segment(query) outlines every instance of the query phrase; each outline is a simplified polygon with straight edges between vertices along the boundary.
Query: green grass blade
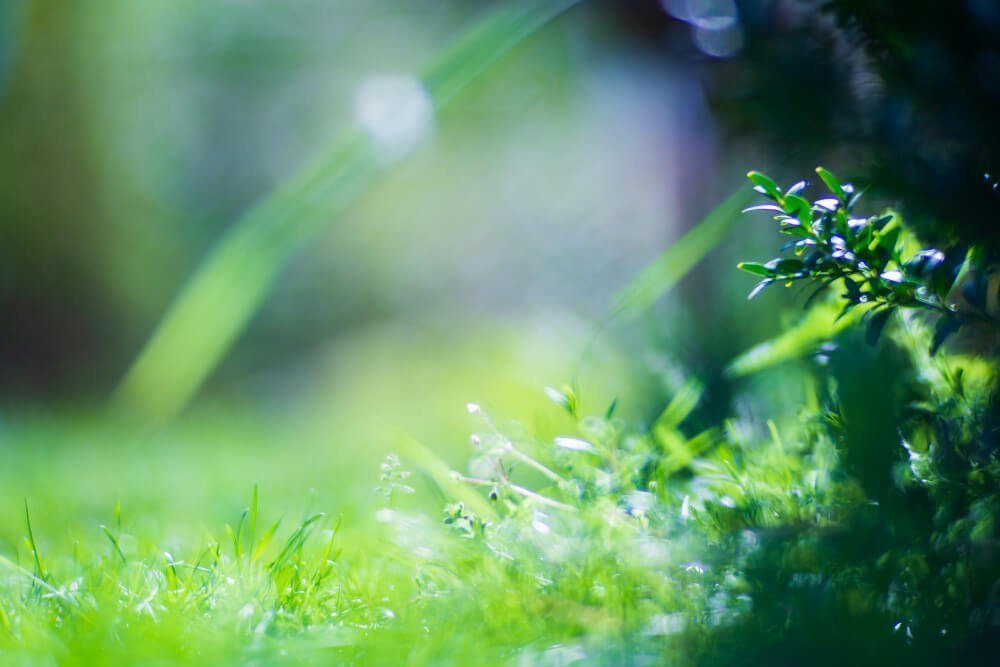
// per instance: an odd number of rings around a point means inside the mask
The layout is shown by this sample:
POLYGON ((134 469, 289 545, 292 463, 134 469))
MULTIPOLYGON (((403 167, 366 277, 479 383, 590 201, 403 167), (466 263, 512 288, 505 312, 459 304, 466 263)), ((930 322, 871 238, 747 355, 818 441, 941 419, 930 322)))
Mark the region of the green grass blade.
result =
POLYGON ((248 512, 248 530, 247 549, 248 553, 252 555, 254 551, 255 545, 257 523, 259 512, 259 488, 257 483, 254 483, 251 502, 248 512))
POLYGON ((830 339, 848 327, 858 323, 865 309, 858 308, 839 318, 841 306, 832 300, 814 305, 800 321, 777 336, 755 346, 741 354, 728 364, 725 374, 735 378, 748 376, 789 361, 803 357, 814 352, 819 344, 830 339))
MULTIPOLYGON (((329 222, 338 218, 387 166, 377 159, 368 138, 360 129, 350 129, 288 182, 278 188, 229 229, 189 280, 116 390, 115 402, 124 408, 157 423, 167 421, 185 405, 245 328, 265 298, 287 259, 329 222)), ((435 108, 440 111, 491 66, 531 34, 580 0, 538 0, 502 6, 468 33, 426 70, 423 80, 435 108)))
POLYGON ((717 429, 710 428, 689 439, 683 439, 680 433, 675 431, 667 438, 663 444, 667 453, 660 463, 660 471, 664 478, 668 477, 688 466, 691 462, 720 440, 720 435, 717 429))
POLYGON ((35 568, 35 575, 39 578, 44 579, 44 572, 42 566, 39 550, 33 532, 27 500, 25 498, 24 505, 25 519, 28 539, 32 554, 35 568))
POLYGON ((460 500, 472 511, 487 519, 494 520, 498 517, 494 510, 483 497, 468 485, 457 479, 454 471, 445 461, 423 444, 411 436, 401 433, 397 439, 396 446, 404 457, 418 466, 427 473, 428 479, 434 483, 446 498, 460 500))
POLYGON ((598 326, 581 354, 574 372, 572 386, 579 387, 581 375, 592 351, 605 333, 616 323, 637 318, 667 293, 711 252, 726 236, 752 198, 754 191, 744 187, 735 191, 658 257, 616 294, 611 311, 598 326))
POLYGON ((716 247, 724 238, 739 217, 742 210, 750 202, 753 192, 747 188, 740 188, 727 198, 663 253, 616 295, 613 318, 638 316, 669 291, 716 247))
POLYGON ((127 564, 127 559, 120 546, 118 539, 107 526, 101 524, 100 528, 112 545, 115 552, 123 564, 127 564))
POLYGON ((272 540, 283 519, 278 519, 262 536, 260 540, 252 552, 251 557, 251 561, 255 561, 258 560, 263 552, 272 540))
POLYGON ((691 414, 700 402, 704 394, 705 389, 701 382, 696 379, 692 378, 685 381, 675 394, 668 405, 654 423, 664 428, 675 429, 691 414))

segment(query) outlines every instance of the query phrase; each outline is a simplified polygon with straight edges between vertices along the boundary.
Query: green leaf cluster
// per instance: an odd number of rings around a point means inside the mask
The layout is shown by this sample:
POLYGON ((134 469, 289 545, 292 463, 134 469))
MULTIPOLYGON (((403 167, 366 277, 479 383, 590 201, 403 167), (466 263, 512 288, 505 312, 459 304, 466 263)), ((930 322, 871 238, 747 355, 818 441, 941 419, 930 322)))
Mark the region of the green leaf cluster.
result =
POLYGON ((750 300, 773 284, 804 282, 817 285, 806 304, 829 287, 836 285, 843 289, 841 317, 857 307, 864 309, 868 342, 875 344, 896 309, 915 309, 936 314, 938 318, 931 346, 932 353, 964 324, 996 321, 988 309, 989 274, 981 252, 973 248, 961 255, 954 249, 923 248, 908 230, 900 216, 890 209, 871 216, 858 215, 857 209, 863 190, 842 181, 829 170, 819 167, 815 171, 829 192, 810 202, 804 195, 809 184, 801 180, 783 191, 770 177, 752 170, 748 175, 756 191, 771 201, 745 210, 770 212, 781 233, 792 238, 781 250, 788 253, 764 262, 741 262, 739 268, 761 278, 749 295, 750 300))

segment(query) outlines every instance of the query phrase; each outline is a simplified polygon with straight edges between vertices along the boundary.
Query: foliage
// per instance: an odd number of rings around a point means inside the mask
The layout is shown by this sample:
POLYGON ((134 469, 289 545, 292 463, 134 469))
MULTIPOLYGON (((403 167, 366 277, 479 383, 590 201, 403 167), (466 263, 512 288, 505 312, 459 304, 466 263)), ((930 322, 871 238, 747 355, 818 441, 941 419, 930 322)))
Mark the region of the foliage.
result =
MULTIPOLYGON (((549 602, 545 612, 560 622, 568 600, 572 616, 591 618, 621 607, 622 618, 589 625, 578 647, 583 655, 611 660, 594 645, 619 646, 598 629, 613 624, 634 658, 674 655, 675 664, 765 664, 775 660, 829 664, 848 659, 872 664, 888 655, 915 664, 938 664, 954 651, 969 658, 982 655, 994 634, 1000 559, 992 546, 1000 535, 994 366, 978 359, 926 353, 931 333, 916 317, 901 315, 890 358, 861 360, 900 381, 887 387, 870 385, 871 366, 859 368, 856 352, 832 351, 829 366, 809 383, 800 413, 762 433, 745 420, 732 419, 721 428, 688 435, 683 425, 702 395, 698 382, 687 382, 648 429, 633 431, 611 414, 578 418, 578 432, 541 443, 503 432, 479 409, 482 428, 471 438, 476 453, 461 481, 487 490, 494 510, 487 517, 450 504, 444 521, 459 537, 479 545, 473 569, 444 566, 487 600, 491 590, 530 583, 549 602)), ((562 395, 552 399, 572 413, 562 395)))
POLYGON ((282 637, 323 623, 326 645, 334 646, 351 632, 337 629, 347 621, 377 625, 385 620, 381 610, 358 603, 359 586, 344 574, 337 524, 331 527, 322 514, 308 514, 279 541, 281 520, 264 524, 256 487, 250 504, 234 527, 226 526, 226 536, 189 552, 136 544, 136 538, 123 527, 120 510, 112 527, 102 527, 106 541, 75 545, 72 554, 44 553, 35 540, 26 511, 29 565, 2 557, 2 644, 7 657, 51 654, 69 665, 99 659, 115 664, 145 660, 218 663, 239 652, 250 658, 278 657, 282 637), (343 619, 331 627, 327 620, 343 619))
MULTIPOLYGON (((145 529, 117 507, 109 522, 79 512, 90 532, 56 537, 39 530, 39 512, 25 502, 22 537, 0 555, 0 650, 10 663, 168 663, 569 664, 939 664, 994 659, 1000 644, 1000 423, 996 352, 987 339, 958 340, 972 329, 996 328, 995 254, 978 221, 969 234, 930 234, 924 215, 915 229, 893 209, 865 217, 858 213, 861 190, 818 168, 829 195, 807 200, 804 181, 785 189, 757 171, 749 178, 770 203, 752 208, 773 213, 790 253, 740 267, 761 279, 750 298, 776 283, 813 285, 803 320, 729 364, 730 416, 714 424, 698 418, 714 387, 692 373, 679 371, 669 396, 651 419, 625 418, 617 400, 594 410, 577 386, 545 391, 561 412, 559 434, 539 433, 523 423, 500 424, 476 402, 466 406, 475 423, 469 463, 459 471, 418 443, 406 441, 378 469, 377 506, 349 529, 310 508, 297 522, 264 515, 257 486, 230 526, 178 537, 154 519, 145 529), (851 325, 867 321, 864 345, 851 325)), ((381 169, 366 143, 353 136, 238 222, 188 288, 124 386, 123 398, 163 419, 182 405, 246 322, 289 254, 323 221, 313 202, 342 203, 381 169), (189 351, 189 333, 200 326, 209 332, 189 351)), ((572 1, 505 9, 440 62, 426 79, 436 105, 442 105, 502 54, 572 1)), ((737 192, 620 293, 615 315, 644 311, 724 239, 744 193, 737 192)), ((896 12, 869 13, 863 3, 831 2, 844 30, 858 30, 871 48, 886 52, 885 82, 920 83, 898 64, 913 38, 880 31, 896 12)), ((963 145, 957 162, 964 176, 980 155, 963 145)), ((959 203, 956 221, 972 210, 990 213, 979 200, 959 203)), ((84 475, 75 470, 57 483, 78 485, 84 475)), ((295 460, 299 480, 313 461, 295 460)), ((922 164, 903 181, 928 173, 922 164)))
MULTIPOLYGON (((499 424, 477 403, 466 407, 476 424, 469 464, 461 473, 416 444, 384 460, 376 483, 383 505, 371 519, 347 531, 313 510, 286 529, 277 517, 264 518, 257 492, 229 528, 198 539, 173 540, 159 530, 143 537, 119 510, 92 539, 71 539, 54 550, 38 529, 38 512, 24 513, 24 541, 1 564, 0 645, 11 659, 31 663, 56 655, 63 662, 159 660, 168 663, 498 663, 534 664, 660 662, 678 665, 940 663, 981 658, 996 650, 1000 583, 1000 451, 995 362, 944 348, 931 357, 932 330, 923 314, 928 297, 883 286, 885 271, 905 270, 910 251, 902 219, 865 218, 873 238, 898 219, 898 237, 878 274, 859 263, 882 261, 881 246, 841 246, 822 230, 839 225, 831 207, 800 203, 760 175, 760 188, 773 193, 781 226, 795 228, 809 215, 808 250, 846 253, 815 268, 841 280, 866 280, 858 290, 892 306, 893 325, 877 347, 857 343, 850 326, 831 331, 813 370, 771 365, 780 392, 794 393, 795 410, 782 410, 759 388, 760 368, 744 368, 732 417, 706 428, 696 417, 708 391, 699 379, 686 374, 654 418, 642 423, 624 418, 616 402, 589 415, 585 398, 570 386, 545 392, 566 418, 560 435, 540 437, 521 424, 499 424), (444 498, 444 514, 429 514, 411 505, 428 486, 444 498)), ((807 280, 804 268, 789 272, 779 261, 765 268, 783 279, 807 280)), ((817 298, 806 315, 827 318, 832 301, 817 298)))
MULTIPOLYGON (((875 663, 887 657, 913 664, 938 664, 956 654, 976 660, 994 651, 1000 607, 1000 449, 995 364, 988 358, 937 352, 947 330, 941 323, 991 319, 973 304, 952 302, 976 257, 972 252, 959 268, 936 249, 921 249, 899 216, 891 212, 862 219, 852 216, 861 192, 821 168, 817 172, 833 195, 810 203, 801 196, 804 182, 783 191, 765 175, 751 171, 750 179, 774 204, 753 208, 771 211, 803 260, 785 257, 741 267, 763 278, 755 292, 775 282, 820 281, 820 290, 836 282, 846 286, 841 316, 863 306, 868 321, 867 346, 859 347, 847 329, 822 349, 820 370, 808 382, 799 413, 760 434, 753 423, 731 418, 723 427, 691 434, 683 426, 703 393, 699 382, 687 381, 648 429, 630 430, 608 410, 604 417, 580 417, 576 394, 549 390, 550 398, 577 420, 579 432, 542 444, 503 433, 476 407, 486 429, 472 437, 477 453, 461 482, 487 489, 495 511, 484 517, 457 504, 447 507, 445 523, 482 546, 480 558, 507 564, 502 577, 533 581, 546 595, 577 596, 587 581, 613 581, 618 593, 632 600, 629 620, 618 625, 635 657, 672 654, 674 664, 875 663), (898 321, 889 342, 873 351, 889 318, 898 321), (920 313, 939 317, 932 332, 920 313)), ((490 567, 479 565, 470 585, 481 592, 491 584, 479 576, 490 567)), ((597 603, 593 596, 573 599, 584 606, 597 603)), ((812 309, 824 312, 828 302, 818 299, 812 309)))
POLYGON ((996 323, 987 311, 989 273, 982 261, 983 255, 973 248, 963 257, 934 248, 920 249, 915 238, 906 232, 900 216, 891 210, 865 218, 855 216, 855 209, 863 192, 821 167, 815 170, 831 194, 810 202, 801 195, 808 185, 801 180, 783 192, 771 178, 758 172, 748 174, 756 190, 774 203, 755 206, 747 210, 773 212, 781 233, 794 238, 783 248, 794 251, 794 257, 779 257, 764 263, 744 262, 739 265, 743 270, 763 278, 749 294, 751 299, 773 283, 783 282, 788 286, 797 281, 820 283, 807 302, 833 284, 843 286, 845 304, 838 318, 863 305, 868 323, 867 340, 874 345, 892 314, 899 308, 925 310, 939 315, 930 351, 932 356, 945 339, 967 323, 996 323), (959 308, 955 301, 958 296, 965 296, 965 307, 959 308))
POLYGON ((1000 213, 1000 190, 995 187, 1000 149, 1000 86, 1000 63, 995 46, 1000 40, 1000 10, 995 0, 943 4, 902 0, 752 0, 738 3, 747 37, 742 57, 714 68, 709 90, 716 106, 729 120, 729 126, 771 144, 782 160, 813 162, 817 156, 852 156, 844 165, 871 184, 875 194, 898 201, 912 228, 923 242, 938 246, 954 243, 982 244, 995 262, 999 243, 995 225, 1000 213), (751 87, 733 84, 751 79, 751 87))

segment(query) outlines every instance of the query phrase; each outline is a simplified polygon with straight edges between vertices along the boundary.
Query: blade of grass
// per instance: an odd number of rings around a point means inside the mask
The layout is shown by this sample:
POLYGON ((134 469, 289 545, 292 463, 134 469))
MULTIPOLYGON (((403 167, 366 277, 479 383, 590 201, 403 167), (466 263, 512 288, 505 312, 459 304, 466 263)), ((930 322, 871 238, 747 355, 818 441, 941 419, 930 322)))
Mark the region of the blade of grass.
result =
POLYGON ((252 552, 251 557, 251 562, 258 560, 263 552, 273 539, 273 537, 281 523, 283 519, 278 519, 262 536, 259 542, 252 552))
POLYGON ((714 249, 722 240, 739 217, 742 210, 751 199, 752 190, 740 187, 673 244, 616 295, 612 318, 631 318, 639 315, 669 291, 714 249))
POLYGON ((689 465, 694 459, 702 454, 720 439, 720 435, 717 429, 710 428, 689 439, 683 439, 677 431, 667 441, 667 456, 660 462, 660 471, 665 478, 670 476, 689 465))
POLYGON ((41 562, 38 547, 33 532, 27 500, 25 498, 24 502, 25 518, 28 537, 29 542, 32 553, 35 569, 35 576, 40 579, 44 579, 45 577, 41 562))
POLYGON ((254 543, 256 536, 256 529, 259 510, 259 488, 257 483, 254 483, 251 502, 249 510, 248 521, 248 553, 252 555, 254 550, 254 543))
POLYGON ((580 379, 592 352, 607 331, 616 323, 636 319, 673 288, 721 242, 738 219, 742 211, 751 200, 753 193, 749 188, 741 187, 711 211, 616 294, 611 311, 597 327, 580 356, 574 372, 572 386, 578 390, 581 383, 580 379))
POLYGON ((100 528, 111 543, 122 564, 127 564, 127 560, 121 548, 117 538, 106 525, 101 525, 100 528))
POLYGON ((295 553, 300 552, 311 534, 311 528, 316 522, 325 517, 325 513, 316 513, 303 520, 303 521, 293 532, 287 539, 281 550, 272 562, 267 565, 268 569, 275 570, 284 566, 295 553))
POLYGON ((685 381, 675 394, 668 405, 654 423, 655 426, 671 429, 677 428, 694 410, 701 401, 704 394, 704 386, 696 379, 692 378, 685 381))
POLYGON ((858 308, 839 318, 841 307, 833 302, 826 302, 812 306, 800 321, 777 336, 753 347, 732 360, 726 367, 726 375, 733 378, 745 377, 815 352, 819 344, 834 337, 838 333, 857 323, 865 309, 858 308))
POLYGON ((434 482, 446 498, 456 498, 464 503, 469 509, 485 518, 496 519, 496 514, 491 506, 477 493, 466 484, 461 481, 461 477, 441 458, 420 442, 408 434, 400 433, 396 440, 398 449, 403 456, 424 470, 427 474, 430 480, 434 482))
MULTIPOLYGON (((279 187, 230 228, 193 274, 117 388, 114 403, 155 423, 165 423, 185 405, 244 329, 262 302, 288 258, 353 202, 387 166, 376 158, 368 137, 356 127, 346 131, 285 184, 279 187)), ((428 68, 422 80, 436 110, 440 111, 520 42, 581 0, 539 0, 503 5, 449 49, 428 68)))
POLYGON ((61 599, 65 599, 65 595, 58 589, 53 586, 48 582, 26 568, 4 556, 0 555, 0 565, 6 568, 16 574, 22 575, 33 584, 31 586, 46 590, 47 593, 61 599))

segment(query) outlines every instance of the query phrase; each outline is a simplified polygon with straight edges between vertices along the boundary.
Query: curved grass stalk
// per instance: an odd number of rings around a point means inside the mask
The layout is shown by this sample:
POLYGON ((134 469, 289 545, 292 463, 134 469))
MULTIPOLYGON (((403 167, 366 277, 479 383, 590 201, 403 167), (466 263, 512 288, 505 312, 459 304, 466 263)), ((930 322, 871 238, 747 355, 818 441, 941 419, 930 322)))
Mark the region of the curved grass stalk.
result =
MULTIPOLYGON (((188 281, 117 388, 113 402, 122 409, 154 423, 165 423, 184 407, 245 328, 266 297, 288 258, 346 210, 387 168, 374 151, 371 141, 358 127, 346 131, 287 182, 276 189, 229 229, 188 281)), ((581 0, 534 0, 503 5, 451 47, 427 69, 421 80, 436 111, 443 109, 494 64, 532 34, 581 0)))
POLYGON ((614 309, 610 319, 620 318, 629 319, 640 315, 671 289, 708 255, 724 238, 738 219, 742 210, 750 200, 752 193, 749 189, 741 187, 736 190, 679 239, 670 246, 622 289, 616 294, 614 309))

